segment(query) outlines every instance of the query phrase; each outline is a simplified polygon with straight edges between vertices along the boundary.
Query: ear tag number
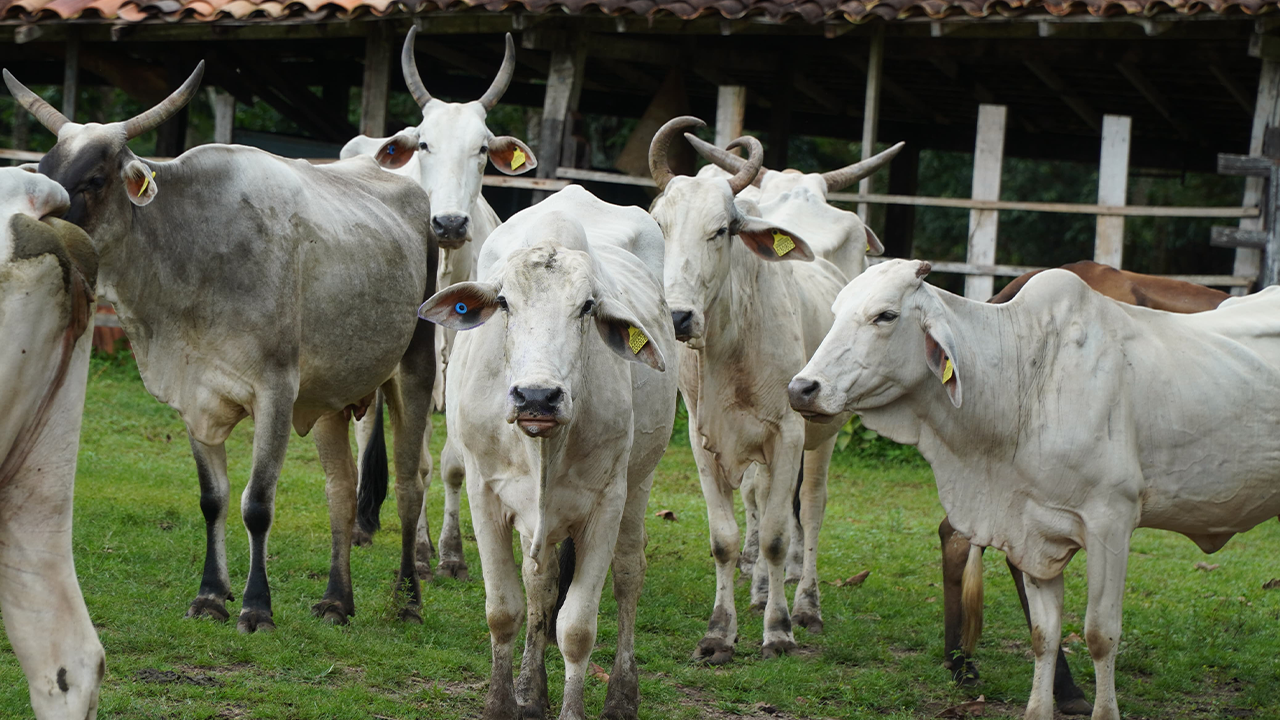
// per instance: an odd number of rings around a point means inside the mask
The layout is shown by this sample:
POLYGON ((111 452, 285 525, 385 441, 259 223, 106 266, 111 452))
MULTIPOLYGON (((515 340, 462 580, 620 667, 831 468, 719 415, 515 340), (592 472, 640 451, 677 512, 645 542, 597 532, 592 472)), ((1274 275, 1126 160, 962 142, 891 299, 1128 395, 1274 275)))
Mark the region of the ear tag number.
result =
POLYGON ((469 308, 465 303, 460 302, 455 305, 455 311, 460 315, 467 315, 469 308))
POLYGON ((148 186, 151 179, 155 177, 155 173, 156 172, 152 171, 149 177, 144 177, 144 182, 141 187, 136 197, 141 197, 145 191, 148 186))
POLYGON ((942 374, 942 382, 944 385, 952 379, 954 371, 951 359, 947 357, 942 374))
POLYGON ((527 157, 523 151, 518 148, 516 148, 513 153, 510 165, 511 169, 513 170, 517 169, 526 163, 527 157))
POLYGON ((772 232, 774 240, 773 248, 776 254, 780 257, 784 255, 796 247, 795 243, 790 236, 784 234, 776 230, 772 232))
POLYGON ((638 328, 633 326, 629 328, 629 339, 628 344, 632 352, 637 355, 649 341, 645 334, 638 328))

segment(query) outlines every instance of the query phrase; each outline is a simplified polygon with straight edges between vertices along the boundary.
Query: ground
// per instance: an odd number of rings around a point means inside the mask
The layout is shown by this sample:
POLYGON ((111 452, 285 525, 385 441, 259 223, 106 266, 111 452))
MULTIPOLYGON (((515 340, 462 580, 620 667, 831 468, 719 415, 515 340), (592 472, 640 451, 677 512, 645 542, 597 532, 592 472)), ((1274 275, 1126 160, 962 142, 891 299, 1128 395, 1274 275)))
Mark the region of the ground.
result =
MULTIPOLYGON (((234 625, 182 618, 199 582, 204 533, 194 466, 177 413, 149 397, 128 358, 110 361, 95 358, 91 371, 76 494, 75 557, 81 584, 108 657, 100 718, 442 719, 478 717, 490 667, 483 590, 466 506, 462 518, 472 582, 438 579, 425 588, 421 627, 395 621, 391 590, 398 555, 396 518, 388 506, 374 546, 353 551, 357 615, 348 627, 333 627, 311 617, 310 607, 324 592, 329 544, 322 475, 311 438, 294 438, 279 486, 268 564, 278 629, 274 634, 238 635, 234 625)), ((941 599, 936 527, 942 515, 928 466, 901 452, 883 461, 842 452, 832 466, 831 493, 819 560, 826 634, 796 633, 802 652, 780 660, 760 660, 761 620, 747 609, 747 588, 740 584, 741 637, 735 662, 724 668, 700 667, 689 660, 712 605, 714 590, 703 505, 687 440, 679 426, 655 482, 649 513, 649 573, 637 620, 643 718, 931 718, 984 694, 987 717, 1019 717, 1031 684, 1028 635, 999 552, 987 553, 987 628, 977 656, 983 681, 975 688, 955 688, 941 666, 941 599), (866 570, 871 573, 862 585, 831 585, 866 570), (671 509, 675 522, 653 515, 671 509)), ((1126 718, 1280 718, 1279 591, 1261 587, 1279 574, 1280 523, 1268 522, 1209 558, 1179 535, 1141 530, 1133 544, 1118 671, 1120 706, 1126 718), (1199 561, 1219 566, 1209 572, 1195 567, 1199 561)), ((0 717, 30 717, 26 684, 7 644, 0 640, 0 717)), ((1069 566, 1064 634, 1084 635, 1084 556, 1069 566)), ((249 473, 251 427, 247 421, 227 443, 234 497, 249 473)), ((234 511, 227 532, 233 587, 242 587, 248 564, 247 538, 234 511)), ((606 592, 594 661, 608 671, 616 628, 613 600, 606 592)), ((1090 697, 1094 694, 1087 650, 1077 637, 1069 645, 1071 666, 1090 697)), ((594 677, 587 684, 588 712, 600 713, 606 685, 594 677)), ((558 705, 563 665, 553 649, 549 661, 552 701, 558 705)), ((442 500, 438 479, 428 498, 430 516, 438 523, 442 500)), ((443 418, 436 416, 435 448, 443 441, 443 418)))

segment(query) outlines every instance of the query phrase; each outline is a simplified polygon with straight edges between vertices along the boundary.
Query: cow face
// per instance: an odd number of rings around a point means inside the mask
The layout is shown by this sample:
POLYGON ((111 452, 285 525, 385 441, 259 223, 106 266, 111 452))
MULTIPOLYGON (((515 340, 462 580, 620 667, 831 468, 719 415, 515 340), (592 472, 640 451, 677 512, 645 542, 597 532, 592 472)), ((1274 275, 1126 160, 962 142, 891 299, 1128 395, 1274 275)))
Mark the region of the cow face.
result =
POLYGON ((938 302, 922 285, 930 264, 922 261, 894 260, 872 267, 849 283, 839 294, 833 307, 836 316, 832 328, 804 369, 793 378, 788 388, 792 407, 808 419, 822 422, 844 412, 867 410, 886 405, 929 383, 941 383, 953 405, 961 406, 961 375, 963 370, 955 356, 955 342, 938 302))
POLYGON ((432 296, 421 308, 420 317, 456 330, 467 330, 486 323, 499 325, 504 336, 504 361, 507 380, 507 422, 516 424, 527 436, 538 438, 553 437, 573 419, 574 390, 581 388, 586 369, 600 349, 593 337, 597 334, 611 352, 626 360, 646 364, 660 371, 665 368, 663 357, 632 310, 624 305, 601 281, 601 271, 588 253, 569 249, 554 241, 545 241, 512 253, 490 282, 458 283, 432 296))

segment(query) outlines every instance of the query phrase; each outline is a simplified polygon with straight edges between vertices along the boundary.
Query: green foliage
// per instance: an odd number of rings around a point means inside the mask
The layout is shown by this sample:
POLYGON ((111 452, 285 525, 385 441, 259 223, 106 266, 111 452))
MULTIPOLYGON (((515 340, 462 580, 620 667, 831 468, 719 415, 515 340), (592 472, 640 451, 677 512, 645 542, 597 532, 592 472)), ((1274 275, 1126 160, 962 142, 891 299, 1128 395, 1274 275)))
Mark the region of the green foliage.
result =
POLYGON ((853 415, 838 432, 836 444, 836 451, 849 458, 866 462, 899 465, 909 465, 922 466, 926 464, 916 448, 896 443, 863 426, 859 416, 853 415))

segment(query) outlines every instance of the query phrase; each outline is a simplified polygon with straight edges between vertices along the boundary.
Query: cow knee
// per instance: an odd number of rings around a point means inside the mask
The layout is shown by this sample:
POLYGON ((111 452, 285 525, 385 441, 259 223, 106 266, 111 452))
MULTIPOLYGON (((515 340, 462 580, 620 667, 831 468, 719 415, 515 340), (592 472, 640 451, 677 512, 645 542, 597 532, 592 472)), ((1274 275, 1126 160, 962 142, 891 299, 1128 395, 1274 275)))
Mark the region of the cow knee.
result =
POLYGON ((571 615, 567 618, 562 617, 557 624, 557 643, 567 663, 572 664, 584 662, 589 656, 595 642, 596 632, 595 618, 575 617, 568 612, 562 611, 562 615, 571 615))
POLYGON ((788 547, 788 543, 781 534, 773 537, 762 549, 766 559, 770 563, 779 563, 784 560, 788 547))
POLYGON ((1095 661, 1101 661, 1111 656, 1118 640, 1119 627, 1103 627, 1101 623, 1091 623, 1086 629, 1086 642, 1091 658, 1095 661))
POLYGON ((492 636, 495 642, 502 644, 513 642, 518 631, 521 620, 521 613, 518 607, 504 605, 488 608, 486 615, 487 622, 492 636))

